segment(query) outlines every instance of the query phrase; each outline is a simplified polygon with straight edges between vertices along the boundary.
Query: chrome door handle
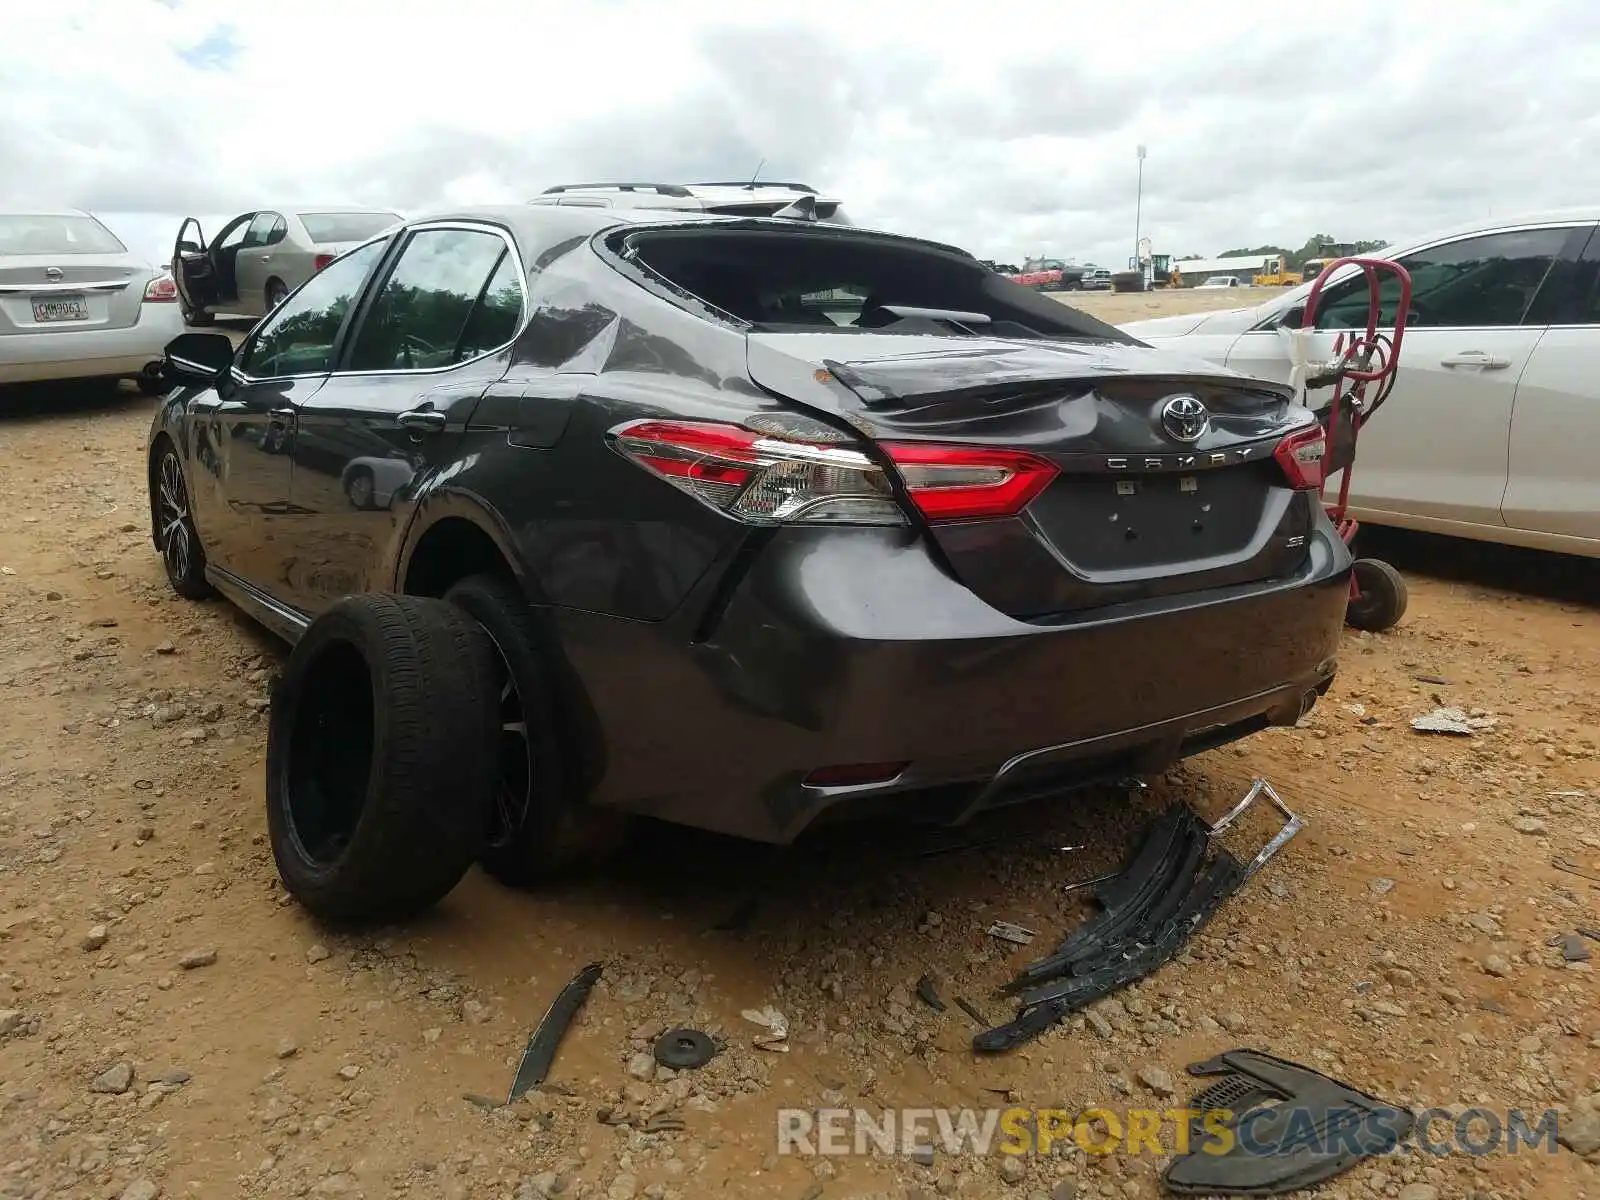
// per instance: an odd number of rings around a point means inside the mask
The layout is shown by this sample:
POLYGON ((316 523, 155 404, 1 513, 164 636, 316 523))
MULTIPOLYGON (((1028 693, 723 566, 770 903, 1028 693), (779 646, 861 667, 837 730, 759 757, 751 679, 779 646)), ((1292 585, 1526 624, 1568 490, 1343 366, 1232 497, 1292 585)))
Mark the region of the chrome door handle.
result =
POLYGON ((1501 369, 1510 366, 1510 359, 1493 356, 1484 351, 1468 350, 1441 358, 1441 365, 1446 367, 1473 366, 1485 369, 1501 369))
POLYGON ((435 410, 430 404, 398 414, 395 419, 397 424, 415 433, 439 433, 445 428, 447 420, 445 413, 435 410))
POLYGON ((260 260, 265 263, 266 262, 270 262, 273 257, 269 254, 264 254, 260 256, 260 260))

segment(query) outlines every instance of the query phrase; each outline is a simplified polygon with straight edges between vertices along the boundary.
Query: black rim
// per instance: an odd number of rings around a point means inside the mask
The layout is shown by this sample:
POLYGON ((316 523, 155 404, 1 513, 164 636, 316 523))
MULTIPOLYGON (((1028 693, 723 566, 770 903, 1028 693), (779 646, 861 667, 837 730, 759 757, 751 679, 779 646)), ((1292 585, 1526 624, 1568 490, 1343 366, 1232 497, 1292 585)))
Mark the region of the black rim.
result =
POLYGON ((158 470, 157 499, 159 538, 165 568, 170 578, 176 581, 188 578, 194 555, 194 542, 189 516, 187 492, 180 463, 175 453, 170 451, 163 456, 158 470))
POLYGON ((497 683, 499 691, 500 768, 487 839, 490 849, 498 849, 510 844, 526 822, 532 803, 534 753, 523 703, 509 661, 499 645, 491 636, 495 651, 497 683))

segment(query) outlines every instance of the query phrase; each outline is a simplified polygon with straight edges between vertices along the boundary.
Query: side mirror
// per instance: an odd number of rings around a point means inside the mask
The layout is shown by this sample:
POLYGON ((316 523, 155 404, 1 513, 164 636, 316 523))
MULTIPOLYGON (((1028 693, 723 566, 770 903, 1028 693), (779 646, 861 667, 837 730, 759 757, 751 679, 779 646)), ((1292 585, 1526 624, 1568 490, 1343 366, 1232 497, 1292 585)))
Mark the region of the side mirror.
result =
POLYGON ((179 335, 166 345, 162 365, 162 375, 170 386, 190 385, 209 386, 231 366, 235 352, 232 341, 225 334, 192 332, 179 335))
POLYGON ((1297 305, 1287 309, 1280 317, 1278 323, 1279 328, 1296 329, 1302 325, 1305 313, 1305 305, 1297 305))

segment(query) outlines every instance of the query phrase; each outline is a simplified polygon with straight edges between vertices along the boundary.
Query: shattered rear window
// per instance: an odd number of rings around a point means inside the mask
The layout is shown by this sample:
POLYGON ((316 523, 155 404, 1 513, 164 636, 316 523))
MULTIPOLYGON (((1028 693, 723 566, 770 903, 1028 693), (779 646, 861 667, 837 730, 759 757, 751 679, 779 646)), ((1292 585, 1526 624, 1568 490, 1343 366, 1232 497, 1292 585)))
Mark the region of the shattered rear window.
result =
POLYGON ((614 233, 608 242, 678 294, 685 293, 742 322, 762 330, 819 329, 1040 338, 1069 338, 1132 341, 1121 331, 1055 300, 1013 283, 958 251, 929 242, 806 226, 791 228, 729 226, 637 230, 614 233))

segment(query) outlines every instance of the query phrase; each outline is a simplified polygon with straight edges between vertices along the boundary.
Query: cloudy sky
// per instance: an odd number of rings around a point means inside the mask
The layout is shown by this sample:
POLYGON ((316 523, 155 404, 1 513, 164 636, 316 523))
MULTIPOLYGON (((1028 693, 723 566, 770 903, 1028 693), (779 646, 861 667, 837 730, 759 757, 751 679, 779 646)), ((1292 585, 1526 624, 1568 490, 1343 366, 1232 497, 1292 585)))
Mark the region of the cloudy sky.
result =
POLYGON ((410 213, 452 203, 519 201, 557 181, 744 177, 803 180, 842 196, 858 223, 933 236, 1003 261, 1043 252, 1119 267, 1134 247, 1136 145, 1146 143, 1142 226, 1158 252, 1209 254, 1266 241, 1297 246, 1310 234, 1393 239, 1480 217, 1600 200, 1600 6, 1589 0, 1342 1, 1322 7, 1250 0, 963 5, 895 0, 796 6, 680 0, 271 0, 53 0, 9 6, 0 43, 0 204, 64 204, 96 210, 140 252, 167 257, 179 214, 218 215, 296 201, 370 203, 410 213))

